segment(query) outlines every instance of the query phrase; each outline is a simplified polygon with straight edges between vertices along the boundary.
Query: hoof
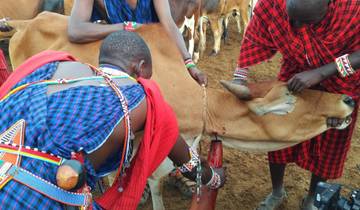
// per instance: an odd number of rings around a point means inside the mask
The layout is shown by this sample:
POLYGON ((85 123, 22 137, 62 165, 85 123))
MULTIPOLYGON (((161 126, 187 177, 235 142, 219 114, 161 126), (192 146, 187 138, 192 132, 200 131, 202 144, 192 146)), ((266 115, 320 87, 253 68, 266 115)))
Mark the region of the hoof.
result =
POLYGON ((209 55, 210 56, 215 56, 219 53, 214 50, 213 49, 209 55))

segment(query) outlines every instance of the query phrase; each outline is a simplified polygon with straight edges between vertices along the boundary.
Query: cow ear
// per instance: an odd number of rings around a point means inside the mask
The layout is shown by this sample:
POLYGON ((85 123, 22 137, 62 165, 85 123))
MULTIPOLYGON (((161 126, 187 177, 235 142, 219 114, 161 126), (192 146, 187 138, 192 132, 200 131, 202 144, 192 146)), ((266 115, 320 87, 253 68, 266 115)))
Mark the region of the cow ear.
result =
POLYGON ((251 111, 257 115, 261 116, 270 113, 277 115, 285 115, 292 112, 294 110, 296 101, 296 97, 288 92, 289 91, 285 91, 284 94, 282 94, 277 98, 273 100, 270 100, 265 97, 266 98, 258 98, 251 101, 247 103, 248 106, 251 111))

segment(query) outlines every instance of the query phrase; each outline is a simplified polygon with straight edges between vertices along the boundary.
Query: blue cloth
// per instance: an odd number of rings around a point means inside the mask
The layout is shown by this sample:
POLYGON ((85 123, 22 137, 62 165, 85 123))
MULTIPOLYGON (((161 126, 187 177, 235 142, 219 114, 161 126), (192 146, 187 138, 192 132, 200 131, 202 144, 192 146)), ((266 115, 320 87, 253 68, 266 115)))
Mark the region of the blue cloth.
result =
MULTIPOLYGON (((158 17, 155 10, 154 5, 152 0, 137 0, 137 4, 135 9, 133 10, 125 0, 104 0, 104 4, 106 9, 107 16, 107 20, 110 24, 121 23, 125 21, 133 21, 139 23, 154 23, 159 22, 158 17)), ((91 21, 101 20, 104 19, 98 9, 98 8, 94 7, 93 9, 91 21)))
MULTIPOLYGON (((38 85, 29 87, 16 93, 0 103, 0 133, 4 131, 13 124, 20 119, 25 119, 26 123, 25 144, 69 159, 72 151, 83 151, 86 153, 90 153, 100 147, 112 132, 114 128, 123 117, 123 112, 118 98, 111 88, 102 86, 83 86, 75 87, 48 95, 47 95, 47 85, 38 85)), ((51 200, 21 184, 11 180, 4 188, 0 190, 0 209, 63 209, 62 205, 51 200)), ((21 167, 53 183, 56 183, 55 178, 57 167, 53 164, 30 158, 22 157, 21 167)), ((113 160, 109 160, 107 165, 102 166, 97 172, 86 158, 85 165, 88 174, 87 179, 88 183, 93 190, 97 179, 115 169, 119 165, 121 154, 118 154, 113 160)), ((144 98, 145 94, 140 84, 119 87, 128 101, 130 111, 137 107, 144 98)), ((54 62, 45 65, 23 79, 15 86, 45 79, 51 79, 57 68, 58 62, 54 62)))

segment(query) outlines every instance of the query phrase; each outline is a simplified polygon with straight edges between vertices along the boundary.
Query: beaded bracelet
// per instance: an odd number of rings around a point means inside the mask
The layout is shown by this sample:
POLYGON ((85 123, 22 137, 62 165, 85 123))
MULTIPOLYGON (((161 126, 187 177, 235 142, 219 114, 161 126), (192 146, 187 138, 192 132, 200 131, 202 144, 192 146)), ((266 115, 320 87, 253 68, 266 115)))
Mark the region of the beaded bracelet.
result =
POLYGON ((221 179, 220 175, 216 172, 214 171, 212 167, 210 167, 210 168, 212 172, 212 176, 208 183, 205 185, 207 186, 211 189, 218 189, 221 185, 221 179))
POLYGON ((185 65, 188 70, 191 68, 196 67, 196 65, 191 58, 186 59, 184 61, 185 65))
POLYGON ((132 21, 125 21, 123 22, 124 26, 124 30, 127 31, 134 31, 137 27, 137 23, 132 21))
POLYGON ((200 159, 198 154, 197 151, 196 151, 191 148, 189 148, 190 160, 186 163, 179 167, 178 168, 181 173, 185 173, 190 172, 196 167, 200 164, 200 159))
POLYGON ((233 75, 234 77, 239 79, 244 80, 246 81, 248 76, 248 69, 237 67, 236 68, 233 75))
POLYGON ((196 168, 196 191, 197 199, 199 202, 201 191, 201 182, 202 172, 201 161, 198 154, 196 150, 194 150, 190 147, 189 149, 190 159, 188 162, 179 167, 178 168, 181 173, 185 173, 192 172, 193 169, 196 168))
POLYGON ((348 58, 348 54, 345 54, 335 59, 336 66, 339 73, 342 77, 346 77, 351 75, 356 72, 354 70, 352 67, 348 58))

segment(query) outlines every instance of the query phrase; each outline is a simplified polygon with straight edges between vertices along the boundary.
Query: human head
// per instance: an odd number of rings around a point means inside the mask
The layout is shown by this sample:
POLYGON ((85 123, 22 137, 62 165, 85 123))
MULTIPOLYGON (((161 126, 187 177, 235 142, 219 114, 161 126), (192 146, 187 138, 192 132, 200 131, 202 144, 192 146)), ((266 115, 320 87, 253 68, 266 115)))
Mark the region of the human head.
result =
POLYGON ((135 33, 122 30, 112 33, 105 38, 102 43, 100 49, 99 64, 111 64, 119 67, 127 71, 131 76, 142 77, 147 79, 151 77, 152 73, 152 63, 150 50, 144 41, 139 35, 135 33))
POLYGON ((291 25, 295 27, 300 27, 305 24, 315 24, 321 21, 327 13, 328 7, 330 0, 286 0, 286 6, 287 14, 288 14, 291 25))

